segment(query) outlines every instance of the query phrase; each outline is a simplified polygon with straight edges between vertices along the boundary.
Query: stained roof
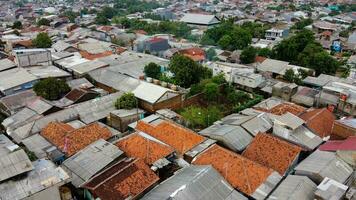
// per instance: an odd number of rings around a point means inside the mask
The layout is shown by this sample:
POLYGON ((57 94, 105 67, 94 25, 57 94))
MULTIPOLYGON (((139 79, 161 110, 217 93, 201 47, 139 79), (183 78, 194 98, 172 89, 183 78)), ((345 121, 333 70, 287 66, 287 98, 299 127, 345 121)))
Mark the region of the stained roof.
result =
POLYGON ((180 170, 175 175, 163 182, 159 185, 153 189, 142 198, 144 200, 160 200, 164 199, 181 200, 193 199, 198 200, 210 199, 219 200, 225 200, 229 199, 240 200, 247 200, 247 198, 240 194, 211 166, 204 165, 200 166, 191 165, 180 170))
POLYGON ((321 109, 311 109, 300 115, 300 118, 302 118, 310 129, 322 138, 329 136, 330 136, 335 118, 334 114, 325 108, 321 109))
POLYGON ((306 200, 311 199, 309 200, 314 199, 314 193, 317 189, 317 185, 307 177, 306 176, 288 175, 285 180, 283 180, 273 193, 269 196, 268 200, 288 199, 289 200, 299 200, 303 199, 306 200))
POLYGON ((199 155, 193 160, 193 164, 200 165, 212 165, 233 187, 251 196, 267 179, 273 172, 273 170, 256 163, 240 155, 214 144, 205 151, 199 155))
POLYGON ((53 146, 50 142, 49 142, 43 137, 39 134, 35 134, 35 135, 29 137, 23 140, 22 142, 26 147, 26 148, 31 150, 36 156, 38 158, 43 158, 47 157, 46 150, 53 146))
POLYGON ((72 177, 72 184, 77 187, 79 187, 97 173, 124 153, 114 145, 102 139, 99 139, 78 152, 69 158, 65 160, 62 164, 64 168, 69 170, 72 177))
POLYGON ((6 155, 3 155, 0 159, 0 169, 1 167, 0 174, 0 181, 4 181, 5 180, 13 177, 20 174, 30 171, 34 168, 32 164, 24 150, 20 149, 21 150, 16 150, 6 155))
POLYGON ((149 124, 140 120, 137 125, 136 129, 146 133, 169 145, 175 149, 179 154, 183 154, 191 149, 205 140, 205 138, 190 130, 182 127, 172 122, 164 120, 161 121, 156 124, 149 124))
POLYGON ((123 159, 113 165, 94 177, 85 185, 83 187, 88 189, 101 199, 104 200, 116 200, 133 199, 155 184, 159 179, 143 161, 139 159, 123 159))
POLYGON ((158 140, 147 134, 140 132, 136 133, 133 133, 126 137, 119 140, 116 144, 122 151, 124 151, 127 156, 132 157, 139 158, 145 162, 146 164, 151 165, 158 160, 166 157, 174 152, 174 149, 166 144, 158 140))
POLYGON ((70 179, 69 175, 60 167, 58 167, 49 160, 41 159, 32 163, 34 169, 28 173, 24 178, 18 179, 10 180, 0 184, 0 199, 5 200, 24 199, 35 194, 53 186, 58 186, 55 189, 64 184, 70 179))
POLYGON ((28 102, 36 99, 37 97, 34 91, 32 90, 25 90, 27 91, 20 92, 12 95, 6 96, 0 99, 0 103, 7 107, 8 108, 10 113, 14 113, 17 110, 21 108, 25 107, 28 102))
POLYGON ((271 135, 263 133, 259 133, 253 140, 250 144, 242 154, 245 157, 262 165, 273 169, 278 172, 283 176, 287 172, 291 165, 297 158, 302 149, 299 147, 277 138, 271 135))
POLYGON ((22 68, 15 68, 6 71, 0 72, 0 91, 4 92, 5 91, 12 88, 19 86, 23 84, 38 80, 38 78, 30 73, 26 70, 22 68))
POLYGON ((56 122, 51 122, 41 131, 41 135, 45 137, 48 140, 59 148, 62 152, 66 153, 67 156, 71 156, 87 146, 93 142, 99 139, 107 139, 112 136, 111 132, 106 128, 101 126, 97 123, 94 123, 81 128, 75 130, 74 128, 67 124, 56 122))
POLYGON ((319 183, 326 177, 333 179, 341 183, 345 183, 345 182, 350 176, 353 172, 353 169, 333 152, 331 152, 316 150, 309 156, 300 163, 295 169, 295 175, 302 175, 307 176, 315 182, 319 183))

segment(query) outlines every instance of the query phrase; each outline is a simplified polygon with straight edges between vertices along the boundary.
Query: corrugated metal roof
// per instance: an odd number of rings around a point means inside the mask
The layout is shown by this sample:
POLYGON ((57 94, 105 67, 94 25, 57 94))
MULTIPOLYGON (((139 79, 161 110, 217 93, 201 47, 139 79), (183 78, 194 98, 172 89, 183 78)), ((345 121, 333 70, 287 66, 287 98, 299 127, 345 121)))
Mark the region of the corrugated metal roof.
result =
POLYGON ((0 71, 2 71, 10 69, 16 67, 16 64, 12 61, 6 58, 5 59, 1 59, 0 62, 0 71))
POLYGON ((141 199, 146 200, 160 200, 164 199, 185 200, 201 200, 205 199, 224 200, 230 199, 241 200, 247 200, 247 198, 240 194, 236 191, 230 185, 212 166, 197 166, 191 165, 191 166, 184 168, 176 173, 175 175, 162 183, 153 189, 141 199))
POLYGON ((35 119, 41 117, 36 112, 26 107, 21 110, 7 118, 2 122, 2 125, 7 129, 15 129, 35 119))
POLYGON ((72 184, 77 187, 79 187, 87 181, 94 175, 105 167, 121 155, 124 153, 114 145, 102 139, 101 139, 91 144, 71 157, 64 161, 62 165, 71 172, 72 178, 72 184))
POLYGON ((23 140, 22 142, 26 147, 26 148, 31 150, 35 154, 37 158, 43 158, 47 157, 47 155, 45 149, 49 149, 47 148, 54 146, 50 143, 44 138, 39 134, 35 134, 35 135, 29 137, 23 140))
POLYGON ((7 90, 21 85, 27 83, 37 80, 38 78, 22 68, 15 68, 6 71, 0 72, 0 89, 1 91, 5 91, 7 90))
POLYGON ((309 156, 304 160, 295 168, 296 172, 294 173, 297 175, 306 175, 315 182, 319 183, 326 177, 333 179, 341 183, 345 183, 350 176, 353 172, 353 169, 345 162, 336 156, 336 154, 332 152, 327 152, 317 150, 309 156))
MULTIPOLYGON (((157 85, 142 81, 140 83, 132 92, 137 98, 143 100, 152 104, 156 103, 159 99, 160 100, 164 95, 173 94, 174 97, 174 91, 167 88, 162 87, 157 85)), ((172 97, 172 95, 169 95, 169 97, 172 97)), ((175 97, 177 95, 176 93, 175 97)))
POLYGON ((246 122, 242 124, 242 127, 246 129, 248 132, 254 136, 255 136, 260 132, 267 132, 272 128, 273 124, 273 122, 271 118, 271 114, 263 113, 246 122))
POLYGON ((21 149, 8 154, 9 155, 5 155, 0 158, 0 181, 3 181, 10 178, 23 173, 26 172, 31 171, 33 168, 32 164, 24 150, 21 149))
POLYGON ((197 14, 192 13, 188 13, 184 15, 180 20, 182 22, 195 24, 210 25, 219 23, 220 21, 215 15, 197 14))
POLYGON ((281 183, 269 197, 268 200, 282 200, 286 199, 291 200, 313 200, 314 198, 314 192, 316 189, 317 185, 311 181, 308 177, 304 176, 288 175, 285 180, 284 179, 281 183))
POLYGON ((61 168, 56 166, 55 164, 48 160, 41 159, 32 163, 34 167, 34 170, 30 171, 27 176, 21 179, 14 180, 10 180, 0 184, 0 199, 4 200, 8 200, 23 199, 31 196, 39 192, 56 185, 57 187, 62 185, 67 182, 70 178, 66 172, 61 168))
POLYGON ((289 127, 293 130, 294 130, 305 123, 305 121, 298 117, 288 112, 280 116, 276 116, 276 120, 275 123, 277 122, 289 127))
POLYGON ((246 148, 247 145, 251 142, 252 138, 252 137, 246 130, 239 126, 236 126, 224 124, 215 124, 199 132, 199 134, 210 137, 211 138, 217 140, 221 142, 229 148, 234 151, 241 151, 246 148))

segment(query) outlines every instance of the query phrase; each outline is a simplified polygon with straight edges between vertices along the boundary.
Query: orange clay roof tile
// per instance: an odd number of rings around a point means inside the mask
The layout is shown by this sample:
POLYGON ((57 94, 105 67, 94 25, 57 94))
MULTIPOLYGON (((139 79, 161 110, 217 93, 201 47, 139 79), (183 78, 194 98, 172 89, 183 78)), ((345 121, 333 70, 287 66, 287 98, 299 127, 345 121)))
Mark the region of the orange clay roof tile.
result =
POLYGON ((147 138, 137 133, 134 133, 118 141, 115 145, 119 147, 119 149, 125 152, 127 156, 132 157, 134 157, 142 159, 146 164, 151 165, 156 161, 162 158, 164 158, 173 153, 174 150, 170 146, 163 144, 160 143, 147 138))
POLYGON ((169 145, 175 149, 179 154, 183 154, 190 150, 194 147, 199 144, 205 140, 205 138, 190 130, 168 121, 161 121, 158 125, 154 125, 148 124, 142 121, 139 121, 136 127, 136 129, 146 133, 169 145))
POLYGON ((311 109, 300 115, 299 117, 305 121, 308 127, 309 128, 318 135, 322 138, 329 136, 330 136, 333 126, 335 119, 336 119, 333 113, 331 113, 328 109, 324 108, 322 109, 311 109))
POLYGON ((76 153, 90 144, 94 142, 99 139, 103 139, 105 140, 109 138, 113 134, 111 134, 110 130, 105 127, 101 127, 99 124, 95 123, 86 126, 79 129, 75 129, 69 125, 62 123, 55 122, 51 122, 41 131, 41 135, 44 137, 57 147, 68 156, 70 156, 76 153))
POLYGON ((269 112, 276 115, 282 115, 288 112, 295 115, 298 115, 306 110, 304 107, 291 103, 287 103, 287 102, 278 105, 270 109, 269 112))
POLYGON ((253 140, 249 145, 242 155, 243 156, 262 165, 273 169, 283 176, 286 172, 292 163, 300 153, 302 149, 299 147, 294 145, 268 134, 263 133, 259 133, 253 140))
POLYGON ((99 197, 103 200, 115 200, 134 199, 146 190, 154 185, 159 179, 157 176, 142 160, 138 159, 134 160, 126 159, 126 160, 117 162, 112 166, 104 171, 100 174, 90 180, 83 188, 87 188, 93 192, 95 196, 99 197))
POLYGON ((272 169, 265 167, 246 158, 240 155, 214 144, 210 147, 204 152, 199 155, 193 160, 193 164, 202 165, 211 165, 235 188, 249 195, 253 194, 256 189, 264 182, 273 171, 272 169))

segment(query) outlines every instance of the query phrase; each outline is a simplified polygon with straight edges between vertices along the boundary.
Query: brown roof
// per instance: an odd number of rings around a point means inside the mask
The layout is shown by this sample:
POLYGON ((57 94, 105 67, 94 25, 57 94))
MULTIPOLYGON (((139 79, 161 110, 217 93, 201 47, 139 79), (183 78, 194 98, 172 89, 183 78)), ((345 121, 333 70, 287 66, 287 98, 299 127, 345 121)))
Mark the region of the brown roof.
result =
POLYGON ((162 158, 164 158, 173 153, 174 149, 169 146, 158 142, 159 141, 154 141, 137 133, 134 133, 118 141, 116 144, 119 148, 121 150, 125 152, 127 156, 132 157, 134 157, 142 159, 146 164, 151 165, 156 161, 162 158))
POLYGON ((299 117, 305 121, 307 125, 311 130, 322 138, 329 136, 330 136, 335 118, 334 114, 325 108, 321 109, 311 109, 300 115, 299 117))
POLYGON ((136 127, 136 129, 146 133, 169 145, 175 149, 179 154, 183 154, 191 149, 205 140, 205 138, 188 129, 182 127, 171 122, 162 120, 163 121, 156 125, 148 124, 142 121, 139 121, 136 127))
POLYGON ((265 167, 246 158, 240 155, 214 144, 210 147, 204 152, 199 155, 193 160, 193 164, 202 165, 211 165, 235 188, 249 195, 253 194, 256 189, 264 182, 273 171, 272 169, 265 167))
POLYGON ((82 89, 76 88, 75 88, 65 95, 66 98, 74 102, 75 102, 81 98, 85 93, 86 95, 86 91, 82 89))
POLYGON ((88 53, 87 51, 81 51, 79 52, 83 58, 90 60, 94 60, 100 58, 109 56, 113 54, 113 52, 111 51, 105 51, 101 53, 95 54, 88 53))
POLYGON ((123 159, 101 173, 91 179, 84 187, 90 190, 96 196, 103 200, 115 200, 134 199, 146 190, 154 185, 159 179, 155 173, 140 159, 123 159))
POLYGON ((243 156, 262 165, 273 169, 278 172, 283 176, 286 172, 292 163, 296 158, 299 154, 302 149, 299 147, 282 140, 271 135, 263 133, 259 133, 253 140, 249 145, 242 155, 243 156))
POLYGON ((41 135, 44 137, 56 146, 63 152, 68 156, 70 156, 76 153, 90 144, 100 139, 108 139, 112 135, 109 129, 105 127, 100 126, 98 123, 94 123, 81 128, 75 130, 74 128, 69 125, 63 123, 55 122, 51 122, 41 131, 41 135))
POLYGON ((261 63, 267 59, 266 57, 260 56, 256 56, 255 58, 255 62, 261 63))
POLYGON ((269 112, 276 115, 282 115, 288 112, 295 115, 299 115, 300 114, 306 110, 304 107, 291 103, 286 102, 281 104, 280 104, 270 109, 269 112))

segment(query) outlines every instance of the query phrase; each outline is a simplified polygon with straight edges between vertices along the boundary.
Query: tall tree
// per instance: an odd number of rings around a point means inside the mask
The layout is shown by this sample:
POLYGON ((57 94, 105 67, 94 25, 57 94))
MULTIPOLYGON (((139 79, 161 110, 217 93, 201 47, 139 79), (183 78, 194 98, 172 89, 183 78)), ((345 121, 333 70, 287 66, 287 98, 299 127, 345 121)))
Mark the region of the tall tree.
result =
POLYGON ((152 62, 148 64, 144 67, 144 72, 147 77, 150 77, 155 79, 159 79, 159 78, 161 74, 161 67, 157 64, 152 62))
POLYGON ((256 49, 250 46, 246 48, 241 52, 240 59, 240 61, 244 64, 249 64, 254 62, 255 60, 256 55, 257 51, 256 49))
POLYGON ((70 91, 70 88, 67 83, 63 80, 61 80, 53 78, 46 78, 48 79, 44 79, 36 83, 33 88, 36 95, 40 96, 48 100, 56 100, 60 98, 68 92, 70 91))
POLYGON ((36 38, 32 40, 33 45, 38 48, 50 48, 52 45, 52 41, 50 37, 49 38, 48 34, 43 32, 44 33, 39 33, 36 37, 36 38))

